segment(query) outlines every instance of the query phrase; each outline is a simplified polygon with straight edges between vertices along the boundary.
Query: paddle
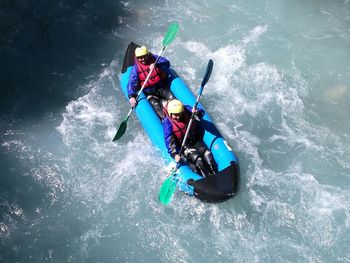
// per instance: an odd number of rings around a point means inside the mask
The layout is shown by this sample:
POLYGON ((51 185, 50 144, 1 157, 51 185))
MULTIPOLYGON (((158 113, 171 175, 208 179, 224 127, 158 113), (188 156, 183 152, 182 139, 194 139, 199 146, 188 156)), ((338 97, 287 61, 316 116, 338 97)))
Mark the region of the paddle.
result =
MULTIPOLYGON (((167 45, 169 45, 174 39, 177 33, 179 27, 178 23, 173 23, 168 26, 168 29, 162 43, 164 45, 163 46, 154 64, 156 65, 158 62, 161 56, 167 45)), ((112 141, 114 142, 120 139, 124 134, 126 130, 127 126, 127 122, 134 108, 131 108, 128 113, 126 117, 122 123, 120 125, 117 132, 112 141)), ((148 81, 150 76, 154 69, 154 68, 151 69, 149 73, 137 95, 136 100, 137 101, 140 95, 148 81)))
MULTIPOLYGON (((160 202, 164 205, 167 205, 171 200, 171 198, 174 193, 176 189, 176 181, 174 180, 174 176, 179 168, 181 163, 177 163, 176 167, 166 179, 161 187, 159 194, 159 198, 160 202)), ((197 98, 195 104, 193 108, 194 109, 191 116, 185 135, 180 149, 179 154, 181 155, 187 139, 192 123, 194 118, 194 114, 197 108, 199 101, 201 95, 203 91, 205 85, 209 79, 212 71, 213 65, 213 61, 210 59, 208 63, 207 69, 198 92, 197 98)))

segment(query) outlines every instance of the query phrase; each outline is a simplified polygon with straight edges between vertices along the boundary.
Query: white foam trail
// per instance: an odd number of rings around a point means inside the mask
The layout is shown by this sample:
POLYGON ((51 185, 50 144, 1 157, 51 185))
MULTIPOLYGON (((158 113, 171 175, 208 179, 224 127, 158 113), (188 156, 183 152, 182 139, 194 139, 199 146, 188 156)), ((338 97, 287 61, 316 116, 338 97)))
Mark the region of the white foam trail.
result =
MULTIPOLYGON (((274 220, 279 217, 278 224, 288 227, 291 231, 295 231, 293 225, 297 225, 296 229, 302 237, 303 228, 308 230, 306 234, 313 245, 321 244, 327 246, 335 246, 337 239, 331 227, 325 235, 325 240, 319 242, 322 237, 322 229, 338 223, 337 217, 342 218, 340 224, 346 227, 349 225, 349 210, 345 205, 335 208, 334 204, 346 204, 347 194, 338 188, 323 187, 316 182, 317 174, 312 174, 305 172, 303 166, 299 167, 299 172, 295 173, 296 165, 295 161, 290 164, 291 174, 277 173, 264 165, 266 157, 261 155, 259 149, 267 147, 269 143, 276 143, 283 142, 292 153, 294 148, 299 150, 313 151, 321 155, 331 156, 328 151, 336 145, 340 152, 346 151, 347 146, 340 143, 340 138, 325 127, 314 124, 305 119, 305 107, 302 97, 306 95, 307 86, 298 71, 293 72, 293 82, 286 80, 286 72, 279 71, 275 66, 262 63, 246 66, 245 61, 245 46, 258 40, 267 30, 267 26, 255 28, 249 37, 244 38, 242 46, 228 45, 213 52, 204 44, 197 42, 185 42, 184 46, 189 51, 195 50, 195 54, 199 60, 202 60, 201 54, 205 54, 214 59, 214 87, 205 91, 212 94, 225 93, 225 96, 218 96, 221 103, 214 105, 214 112, 219 113, 225 121, 217 123, 226 138, 235 145, 234 149, 238 152, 240 157, 245 156, 249 161, 249 165, 245 171, 247 183, 243 188, 248 187, 249 201, 254 209, 263 213, 270 213, 266 221, 274 220), (253 121, 266 124, 273 131, 266 141, 255 135, 254 130, 250 132, 248 128, 254 126, 253 121), (298 221, 300 216, 305 213, 304 206, 315 208, 308 210, 313 226, 307 225, 305 221, 298 221), (318 189, 319 193, 313 198, 299 200, 300 196, 306 196, 310 194, 310 189, 318 189), (286 179, 290 183, 284 188, 290 191, 282 196, 276 194, 286 183, 286 179), (325 133, 333 143, 331 147, 323 142, 325 133), (233 49, 236 53, 232 60, 227 59, 233 49), (219 66, 220 77, 215 75, 215 70, 219 66), (294 203, 301 202, 301 207, 294 207, 294 203), (247 121, 247 115, 254 120, 247 121), (285 196, 290 196, 291 204, 285 196), (235 87, 231 89, 233 82, 235 87), (319 220, 320 217, 327 220, 319 220), (218 59, 219 63, 215 63, 218 59)), ((215 228, 219 227, 222 235, 223 229, 215 222, 221 222, 222 210, 219 215, 214 211, 210 218, 215 228)), ((266 236, 261 236, 254 244, 258 246, 266 236)), ((295 246, 296 250, 305 250, 304 246, 295 246)), ((344 92, 345 88, 340 88, 339 93, 344 92)), ((294 245, 287 242, 289 247, 294 245)), ((251 250, 258 251, 256 247, 251 250)), ((235 248, 229 249, 231 253, 235 248)), ((240 242, 244 241, 243 237, 240 242)))
MULTIPOLYGON (((113 104, 114 100, 113 97, 107 97, 103 96, 103 85, 109 85, 113 86, 115 74, 111 72, 111 69, 106 69, 100 76, 99 81, 94 81, 87 85, 87 89, 91 89, 89 93, 68 104, 66 108, 66 111, 63 115, 63 122, 56 128, 62 136, 64 143, 68 146, 73 146, 73 144, 79 144, 77 147, 83 142, 80 140, 87 140, 87 138, 96 142, 95 134, 97 130, 114 126, 115 116, 113 113, 118 111, 113 104), (76 137, 78 133, 80 136, 76 137)), ((112 132, 109 129, 107 133, 101 134, 104 138, 105 141, 112 132)))
MULTIPOLYGON (((236 70, 241 67, 245 60, 245 56, 243 51, 241 48, 234 45, 230 45, 213 52, 209 50, 207 46, 202 43, 191 41, 186 42, 182 43, 184 47, 187 51, 192 52, 198 57, 198 59, 202 60, 201 64, 205 65, 209 59, 213 59, 214 63, 214 67, 212 75, 211 84, 209 82, 208 85, 213 86, 213 82, 218 84, 214 87, 215 92, 223 92, 230 84, 229 82, 232 78, 236 70)), ((212 93, 212 89, 207 88, 205 92, 212 93)), ((194 78, 193 77, 193 67, 191 67, 191 71, 190 77, 194 78)))
POLYGON ((69 153, 66 157, 65 163, 69 174, 67 183, 70 188, 74 188, 74 193, 78 199, 89 201, 94 209, 103 209, 104 205, 114 202, 116 197, 127 198, 126 216, 131 217, 142 208, 141 202, 145 199, 152 199, 159 186, 159 180, 164 174, 161 155, 152 145, 138 123, 137 119, 133 117, 129 119, 127 132, 119 142, 113 144, 112 140, 117 128, 117 124, 121 122, 128 109, 128 103, 122 96, 120 89, 118 97, 122 102, 115 106, 115 94, 110 93, 115 89, 115 61, 111 66, 105 70, 98 80, 89 84, 90 91, 85 95, 69 103, 63 116, 63 122, 56 128, 60 133, 69 153), (149 179, 156 180, 147 189, 150 194, 145 196, 144 185, 149 185, 149 179))
POLYGON ((245 45, 246 45, 253 42, 257 42, 261 36, 265 33, 266 33, 267 29, 267 25, 263 25, 265 26, 258 26, 254 28, 254 29, 250 31, 250 35, 249 35, 243 39, 244 46, 245 45))

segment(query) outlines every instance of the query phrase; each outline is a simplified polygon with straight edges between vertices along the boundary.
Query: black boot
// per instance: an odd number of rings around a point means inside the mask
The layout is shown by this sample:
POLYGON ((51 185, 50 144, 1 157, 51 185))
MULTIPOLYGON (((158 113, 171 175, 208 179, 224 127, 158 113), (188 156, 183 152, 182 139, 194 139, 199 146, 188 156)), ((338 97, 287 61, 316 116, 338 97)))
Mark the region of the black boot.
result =
POLYGON ((211 152, 208 150, 205 151, 203 156, 207 165, 209 172, 210 175, 214 175, 218 172, 216 163, 211 152))

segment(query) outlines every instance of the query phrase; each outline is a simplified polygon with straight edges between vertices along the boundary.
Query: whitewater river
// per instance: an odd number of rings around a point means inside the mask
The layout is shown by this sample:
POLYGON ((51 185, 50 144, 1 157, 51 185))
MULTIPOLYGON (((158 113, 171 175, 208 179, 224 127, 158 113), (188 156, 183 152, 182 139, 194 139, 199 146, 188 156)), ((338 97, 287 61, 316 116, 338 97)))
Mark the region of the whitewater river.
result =
POLYGON ((256 1, 237 0, 149 1, 73 1, 3 1, 0 5, 1 54, 0 177, 0 261, 5 262, 239 262, 350 262, 350 120, 350 2, 346 0, 278 0, 256 1), (162 206, 156 197, 167 174, 160 152, 153 147, 134 114, 129 120, 126 133, 118 143, 110 142, 130 107, 123 96, 118 80, 128 41, 146 45, 155 53, 160 51, 167 26, 175 21, 181 25, 177 36, 163 53, 196 94, 210 58, 215 62, 213 72, 200 100, 240 159, 241 184, 239 196, 219 204, 207 204, 177 191, 169 206, 162 206))

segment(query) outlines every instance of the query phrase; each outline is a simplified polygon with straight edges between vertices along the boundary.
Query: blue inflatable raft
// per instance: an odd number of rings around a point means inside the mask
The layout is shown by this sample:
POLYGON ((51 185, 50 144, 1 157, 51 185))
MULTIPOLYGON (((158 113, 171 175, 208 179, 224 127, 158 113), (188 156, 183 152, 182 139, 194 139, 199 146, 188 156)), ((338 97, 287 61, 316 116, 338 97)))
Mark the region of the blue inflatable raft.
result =
MULTIPOLYGON (((205 115, 201 121, 201 126, 205 129, 204 142, 212 153, 218 167, 219 172, 215 175, 203 177, 192 171, 190 167, 185 164, 181 165, 175 177, 178 189, 191 196, 194 196, 204 201, 215 202, 223 201, 236 195, 239 191, 240 179, 238 160, 217 129, 208 113, 205 110, 205 115)), ((151 141, 161 152, 168 165, 172 160, 168 153, 165 145, 162 125, 157 115, 143 93, 141 94, 135 111, 141 124, 148 135, 151 141)), ((174 95, 186 105, 194 105, 196 100, 195 96, 171 67, 168 72, 169 85, 174 95)), ((121 77, 120 79, 121 87, 125 96, 128 100, 127 86, 132 67, 134 63, 134 54, 135 48, 139 46, 132 42, 128 46, 124 59, 121 77)))

